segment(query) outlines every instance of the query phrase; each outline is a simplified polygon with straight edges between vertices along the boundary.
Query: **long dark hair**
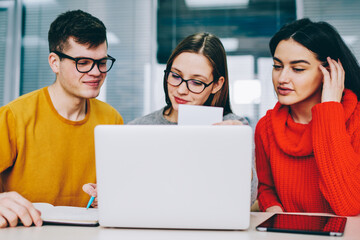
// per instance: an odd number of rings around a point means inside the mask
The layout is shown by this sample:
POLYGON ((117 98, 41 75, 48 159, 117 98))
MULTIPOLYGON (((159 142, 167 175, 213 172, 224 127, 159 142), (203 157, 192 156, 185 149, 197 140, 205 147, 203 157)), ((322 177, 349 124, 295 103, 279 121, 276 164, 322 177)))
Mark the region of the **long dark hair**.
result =
MULTIPOLYGON (((166 70, 170 70, 172 66, 174 59, 179 55, 184 52, 196 53, 204 55, 208 59, 212 66, 213 70, 212 74, 214 79, 214 83, 218 81, 220 77, 224 77, 224 83, 221 89, 215 94, 211 94, 207 100, 204 104, 206 106, 212 106, 223 107, 224 109, 223 113, 225 115, 232 112, 230 105, 229 92, 229 86, 227 65, 226 54, 223 46, 219 38, 212 34, 208 33, 197 33, 187 37, 179 43, 172 53, 167 62, 166 70)), ((168 74, 165 74, 163 83, 165 94, 165 98, 166 104, 165 110, 170 109, 169 114, 171 113, 171 109, 172 105, 168 94, 167 79, 168 74)))
POLYGON ((319 61, 327 63, 326 57, 329 57, 335 60, 340 59, 345 72, 345 88, 352 90, 357 95, 358 101, 360 98, 360 68, 357 60, 334 27, 328 23, 324 22, 313 22, 307 18, 304 18, 285 25, 274 35, 270 41, 269 45, 272 56, 274 55, 276 48, 280 41, 289 39, 291 38, 305 47, 314 53, 319 61))

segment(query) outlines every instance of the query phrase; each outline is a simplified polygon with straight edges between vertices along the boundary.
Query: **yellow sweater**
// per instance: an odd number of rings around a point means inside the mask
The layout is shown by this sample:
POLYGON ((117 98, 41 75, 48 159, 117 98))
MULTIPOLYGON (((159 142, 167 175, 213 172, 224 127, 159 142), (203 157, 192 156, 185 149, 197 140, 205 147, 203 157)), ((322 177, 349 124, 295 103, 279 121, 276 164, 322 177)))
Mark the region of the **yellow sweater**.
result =
POLYGON ((82 185, 91 182, 96 182, 95 167, 94 138, 94 127, 99 124, 123 124, 123 120, 120 114, 110 105, 95 99, 87 100, 87 113, 84 119, 80 121, 70 121, 58 114, 52 103, 46 87, 24 95, 0 108, 0 182, 1 192, 16 191, 32 202, 46 202, 56 205, 81 206, 85 207, 90 197, 82 191, 82 185))

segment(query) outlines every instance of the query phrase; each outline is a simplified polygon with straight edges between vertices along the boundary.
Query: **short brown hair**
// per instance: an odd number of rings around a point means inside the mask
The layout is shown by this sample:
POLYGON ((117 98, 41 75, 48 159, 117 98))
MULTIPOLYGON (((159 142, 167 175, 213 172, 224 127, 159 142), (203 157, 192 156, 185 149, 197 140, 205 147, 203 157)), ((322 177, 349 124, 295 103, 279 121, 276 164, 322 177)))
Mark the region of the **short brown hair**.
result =
POLYGON ((81 10, 74 10, 72 11, 68 11, 59 15, 52 23, 48 32, 49 52, 58 51, 62 52, 66 45, 69 37, 73 37, 76 42, 80 44, 87 44, 90 48, 98 46, 106 41, 106 28, 102 21, 88 13, 81 10))

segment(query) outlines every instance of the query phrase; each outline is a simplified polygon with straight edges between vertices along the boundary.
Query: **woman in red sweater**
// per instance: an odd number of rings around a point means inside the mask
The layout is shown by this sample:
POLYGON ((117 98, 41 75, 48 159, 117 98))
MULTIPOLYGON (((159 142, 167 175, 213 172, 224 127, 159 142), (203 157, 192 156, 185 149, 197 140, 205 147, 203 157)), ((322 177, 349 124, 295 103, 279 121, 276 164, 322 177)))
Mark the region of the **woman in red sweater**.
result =
POLYGON ((259 206, 262 211, 313 212, 321 212, 334 213, 340 215, 356 215, 360 213, 360 103, 360 68, 354 56, 333 27, 326 22, 313 22, 308 19, 301 19, 284 26, 274 35, 270 42, 270 50, 274 61, 272 77, 275 91, 278 97, 278 103, 258 122, 255 133, 257 171, 259 180, 258 195, 259 206))

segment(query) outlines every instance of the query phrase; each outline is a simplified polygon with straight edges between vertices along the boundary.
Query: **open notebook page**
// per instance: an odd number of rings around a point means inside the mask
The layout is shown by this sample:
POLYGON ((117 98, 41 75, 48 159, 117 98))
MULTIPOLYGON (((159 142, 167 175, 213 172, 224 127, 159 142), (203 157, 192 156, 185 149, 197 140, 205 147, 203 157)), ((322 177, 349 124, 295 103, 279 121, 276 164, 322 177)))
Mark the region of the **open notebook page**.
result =
POLYGON ((50 204, 46 203, 33 203, 36 209, 38 209, 41 213, 41 217, 44 222, 58 223, 69 224, 90 225, 94 225, 98 223, 98 210, 95 208, 90 208, 88 209, 80 207, 62 206, 54 206, 50 204))

